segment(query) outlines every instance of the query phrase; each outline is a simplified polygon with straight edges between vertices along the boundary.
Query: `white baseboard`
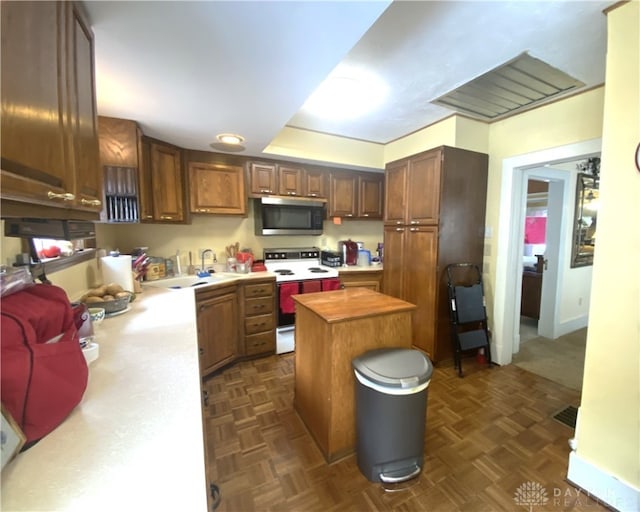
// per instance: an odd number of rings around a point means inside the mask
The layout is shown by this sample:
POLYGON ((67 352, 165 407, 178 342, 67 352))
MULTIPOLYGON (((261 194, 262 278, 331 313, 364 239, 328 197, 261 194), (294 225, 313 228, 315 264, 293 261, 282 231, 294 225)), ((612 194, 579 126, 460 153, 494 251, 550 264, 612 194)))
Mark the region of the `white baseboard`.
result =
POLYGON ((556 326, 557 332, 555 332, 556 338, 583 328, 588 326, 588 315, 584 315, 561 323, 556 326))
POLYGON ((608 506, 621 512, 637 512, 640 508, 640 490, 604 471, 583 459, 575 452, 571 452, 569 458, 569 465, 567 478, 569 482, 581 489, 586 493, 604 503, 608 506))

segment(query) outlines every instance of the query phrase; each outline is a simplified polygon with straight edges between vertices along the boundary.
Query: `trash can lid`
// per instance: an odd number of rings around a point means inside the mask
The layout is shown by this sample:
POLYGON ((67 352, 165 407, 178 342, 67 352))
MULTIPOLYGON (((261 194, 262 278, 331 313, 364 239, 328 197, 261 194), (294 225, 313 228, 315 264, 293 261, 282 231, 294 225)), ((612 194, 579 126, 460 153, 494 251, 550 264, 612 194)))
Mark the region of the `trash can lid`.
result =
POLYGON ((399 348, 386 348, 369 351, 354 359, 352 365, 355 371, 373 383, 388 388, 412 388, 420 385, 430 380, 434 368, 428 357, 419 350, 399 348))

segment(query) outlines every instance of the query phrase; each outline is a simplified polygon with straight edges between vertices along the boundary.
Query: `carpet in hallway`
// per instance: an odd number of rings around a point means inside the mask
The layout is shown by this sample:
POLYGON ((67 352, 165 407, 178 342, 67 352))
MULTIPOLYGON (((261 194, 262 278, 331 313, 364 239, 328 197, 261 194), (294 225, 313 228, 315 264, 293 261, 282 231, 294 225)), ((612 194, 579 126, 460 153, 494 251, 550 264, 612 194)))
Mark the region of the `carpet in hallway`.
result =
POLYGON ((587 328, 584 328, 553 340, 542 337, 538 337, 522 343, 519 352, 513 355, 513 362, 516 366, 569 388, 580 391, 582 386, 587 328))

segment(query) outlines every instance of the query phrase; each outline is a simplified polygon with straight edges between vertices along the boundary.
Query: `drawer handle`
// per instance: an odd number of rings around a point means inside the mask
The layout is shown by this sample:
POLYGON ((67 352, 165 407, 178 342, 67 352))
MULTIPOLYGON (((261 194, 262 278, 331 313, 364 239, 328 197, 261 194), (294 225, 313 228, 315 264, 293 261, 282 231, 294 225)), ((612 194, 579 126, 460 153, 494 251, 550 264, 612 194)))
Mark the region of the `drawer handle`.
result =
POLYGON ((165 220, 173 220, 173 216, 168 216, 162 215, 164 216, 160 216, 160 219, 165 220))
POLYGON ((84 198, 81 198, 81 204, 91 206, 101 206, 102 204, 103 203, 99 200, 98 199, 88 200, 84 198))
POLYGON ((75 199, 75 195, 71 193, 55 193, 52 191, 48 191, 47 197, 52 200, 55 199, 61 199, 64 201, 71 201, 75 199))

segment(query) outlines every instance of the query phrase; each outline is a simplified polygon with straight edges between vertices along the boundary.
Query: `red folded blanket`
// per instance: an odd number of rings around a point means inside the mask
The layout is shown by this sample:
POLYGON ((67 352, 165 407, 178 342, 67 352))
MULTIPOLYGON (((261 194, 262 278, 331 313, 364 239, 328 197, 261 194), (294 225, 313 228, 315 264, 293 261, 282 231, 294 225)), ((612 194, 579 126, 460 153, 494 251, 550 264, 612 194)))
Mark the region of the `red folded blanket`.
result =
POLYGON ((321 290, 321 281, 319 280, 310 280, 308 281, 303 281, 302 284, 302 293, 309 293, 320 292, 321 290))
POLYGON ((287 282, 279 285, 280 292, 279 293, 279 306, 282 313, 286 314, 290 314, 295 312, 295 304, 291 296, 299 293, 299 282, 287 282))
POLYGON ((327 291, 336 290, 340 289, 341 285, 340 280, 339 278, 331 278, 327 279, 323 279, 322 282, 322 291, 327 291))

